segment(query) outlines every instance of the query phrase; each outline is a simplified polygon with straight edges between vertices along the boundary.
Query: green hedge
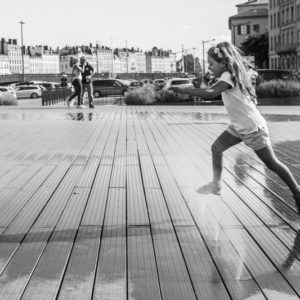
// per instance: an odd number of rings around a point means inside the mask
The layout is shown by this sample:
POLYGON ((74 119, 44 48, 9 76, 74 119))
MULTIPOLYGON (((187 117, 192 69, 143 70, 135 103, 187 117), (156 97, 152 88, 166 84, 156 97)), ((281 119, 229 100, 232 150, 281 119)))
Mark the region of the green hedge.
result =
POLYGON ((285 97, 293 97, 300 96, 300 82, 293 80, 288 81, 280 80, 272 80, 270 81, 265 81, 259 84, 256 89, 257 96, 258 98, 285 97))
POLYGON ((156 88, 152 85, 147 85, 132 91, 125 96, 124 98, 124 102, 128 105, 154 104, 158 104, 179 103, 183 103, 187 101, 188 100, 181 99, 172 92, 165 90, 156 90, 156 88))

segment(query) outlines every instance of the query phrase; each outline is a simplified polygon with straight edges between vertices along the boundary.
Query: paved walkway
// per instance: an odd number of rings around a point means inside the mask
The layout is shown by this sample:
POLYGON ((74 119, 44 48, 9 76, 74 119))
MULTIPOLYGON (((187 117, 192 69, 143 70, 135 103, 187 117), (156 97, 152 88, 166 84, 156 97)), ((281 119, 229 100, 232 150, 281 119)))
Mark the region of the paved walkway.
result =
MULTIPOLYGON (((229 122, 222 106, 127 106, 99 105, 93 110, 68 109, 61 105, 42 108, 37 105, 25 105, 24 101, 19 107, 0 107, 0 299, 54 299, 150 299, 188 300, 193 299, 300 299, 300 219, 288 189, 276 176, 266 169, 250 150, 241 144, 229 150, 225 155, 225 165, 222 196, 206 193, 204 187, 212 178, 210 144, 226 127, 229 122)), ((276 154, 285 162, 300 182, 300 107, 259 107, 268 121, 276 154)))

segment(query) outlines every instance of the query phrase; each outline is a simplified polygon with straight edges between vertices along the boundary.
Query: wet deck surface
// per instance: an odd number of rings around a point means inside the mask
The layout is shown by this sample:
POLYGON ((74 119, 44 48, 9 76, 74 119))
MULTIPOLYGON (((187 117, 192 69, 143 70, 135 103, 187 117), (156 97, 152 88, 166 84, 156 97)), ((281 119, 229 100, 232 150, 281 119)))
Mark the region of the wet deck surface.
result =
MULTIPOLYGON (((250 149, 241 144, 226 152, 222 196, 206 193, 204 187, 212 179, 210 146, 214 140, 227 126, 228 120, 223 107, 189 106, 166 106, 134 107, 104 105, 92 110, 68 110, 61 106, 49 108, 0 108, 0 299, 139 299, 143 300, 236 299, 300 299, 300 219, 289 191, 276 175, 266 169, 250 149)), ((287 164, 300 182, 300 107, 260 107, 268 122, 274 147, 279 158, 287 164)))

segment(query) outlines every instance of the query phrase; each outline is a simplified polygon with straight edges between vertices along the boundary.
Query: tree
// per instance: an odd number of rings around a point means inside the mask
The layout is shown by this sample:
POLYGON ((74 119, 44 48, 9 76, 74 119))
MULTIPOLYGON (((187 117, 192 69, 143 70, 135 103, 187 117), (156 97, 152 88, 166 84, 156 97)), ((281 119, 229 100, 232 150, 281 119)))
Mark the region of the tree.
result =
POLYGON ((268 68, 269 66, 269 60, 268 56, 269 46, 269 37, 267 32, 265 33, 254 33, 248 36, 248 37, 245 41, 241 43, 241 49, 244 53, 246 55, 250 55, 255 57, 255 65, 259 68, 268 68))

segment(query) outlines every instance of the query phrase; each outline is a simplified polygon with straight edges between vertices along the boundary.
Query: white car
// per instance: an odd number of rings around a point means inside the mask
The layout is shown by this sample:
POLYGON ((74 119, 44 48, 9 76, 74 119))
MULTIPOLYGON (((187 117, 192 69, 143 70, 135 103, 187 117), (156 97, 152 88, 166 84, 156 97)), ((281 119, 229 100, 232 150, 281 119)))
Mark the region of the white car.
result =
POLYGON ((177 87, 190 88, 194 88, 194 86, 190 81, 188 78, 170 78, 166 83, 163 89, 166 90, 167 90, 172 87, 177 87))
MULTIPOLYGON (((163 90, 168 90, 172 87, 192 88, 194 88, 194 86, 190 81, 188 78, 172 78, 168 80, 163 88, 163 90)), ((190 97, 189 95, 181 94, 177 94, 177 98, 178 97, 181 99, 189 99, 190 97)))
POLYGON ((0 98, 0 102, 4 103, 9 102, 14 102, 18 99, 17 98, 16 94, 13 88, 5 86, 0 86, 0 91, 1 95, 0 98))
POLYGON ((25 85, 21 86, 16 86, 15 91, 18 99, 19 98, 30 98, 34 99, 42 96, 42 89, 37 85, 25 85))

